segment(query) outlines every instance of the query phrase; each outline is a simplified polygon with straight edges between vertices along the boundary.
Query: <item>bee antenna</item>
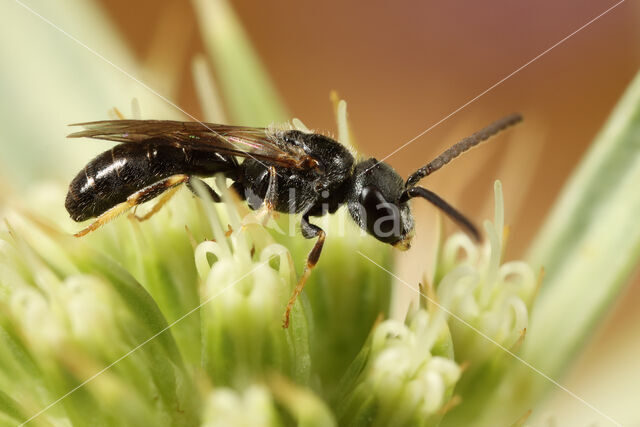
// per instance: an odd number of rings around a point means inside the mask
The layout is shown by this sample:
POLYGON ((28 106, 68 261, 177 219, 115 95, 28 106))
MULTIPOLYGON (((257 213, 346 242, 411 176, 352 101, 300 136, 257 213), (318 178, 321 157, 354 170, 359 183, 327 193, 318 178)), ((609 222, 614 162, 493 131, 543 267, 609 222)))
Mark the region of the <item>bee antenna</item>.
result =
POLYGON ((405 190, 401 198, 401 201, 405 201, 412 198, 419 197, 424 198, 442 211, 475 239, 478 243, 482 239, 478 230, 471 221, 444 200, 434 193, 424 188, 415 186, 405 190))
POLYGON ((456 143, 426 165, 419 169, 408 178, 404 187, 409 188, 415 185, 423 178, 437 170, 461 154, 483 141, 487 139, 508 127, 516 124, 522 120, 522 116, 518 113, 514 113, 500 119, 492 123, 486 127, 468 137, 467 137, 456 143))

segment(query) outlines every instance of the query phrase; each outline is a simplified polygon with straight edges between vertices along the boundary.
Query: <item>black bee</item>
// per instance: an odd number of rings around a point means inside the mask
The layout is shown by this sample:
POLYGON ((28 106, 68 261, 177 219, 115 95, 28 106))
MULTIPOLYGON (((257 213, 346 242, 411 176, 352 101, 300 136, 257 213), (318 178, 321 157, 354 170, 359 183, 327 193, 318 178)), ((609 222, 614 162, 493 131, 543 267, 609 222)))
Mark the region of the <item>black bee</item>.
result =
POLYGON ((143 221, 161 208, 182 183, 196 193, 192 183, 199 181, 216 203, 221 200, 216 191, 198 178, 221 174, 233 181, 232 188, 253 209, 301 214, 301 230, 304 238, 318 238, 308 256, 305 269, 287 306, 283 324, 288 327, 290 310, 320 256, 326 232, 309 221, 310 217, 333 213, 345 203, 353 219, 360 227, 379 240, 403 250, 409 249, 414 232, 414 221, 408 201, 416 197, 424 198, 439 208, 475 238, 480 239, 476 227, 460 213, 434 193, 416 185, 419 180, 435 171, 465 151, 507 127, 521 121, 521 115, 511 114, 453 145, 439 156, 410 176, 406 182, 388 165, 373 158, 357 161, 345 146, 327 136, 294 130, 280 130, 188 122, 148 120, 120 120, 79 123, 86 129, 68 136, 108 140, 122 143, 94 158, 71 182, 65 203, 66 208, 73 220, 82 221, 98 217, 95 221, 74 236, 83 236, 137 205, 163 194, 158 202, 147 215, 137 218, 143 221))

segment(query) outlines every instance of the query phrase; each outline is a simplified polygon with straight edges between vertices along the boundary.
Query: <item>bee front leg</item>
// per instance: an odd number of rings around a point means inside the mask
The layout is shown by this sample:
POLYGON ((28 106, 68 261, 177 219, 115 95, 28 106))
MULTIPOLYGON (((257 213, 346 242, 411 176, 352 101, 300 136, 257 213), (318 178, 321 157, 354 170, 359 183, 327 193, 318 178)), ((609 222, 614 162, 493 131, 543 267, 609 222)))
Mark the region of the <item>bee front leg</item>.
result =
MULTIPOLYGON (((150 185, 130 195, 127 200, 116 205, 102 214, 91 224, 74 235, 76 237, 81 237, 93 231, 134 207, 138 205, 154 198, 168 190, 175 192, 177 186, 188 181, 189 175, 177 174, 150 185)), ((168 197, 164 200, 160 200, 158 204, 147 214, 143 217, 136 217, 140 220, 147 219, 159 210, 173 194, 167 194, 168 197)))
POLYGON ((301 222, 301 230, 304 237, 308 239, 317 237, 317 241, 309 253, 307 258, 307 262, 304 271, 295 288, 293 293, 288 302, 283 318, 283 328, 287 328, 289 326, 290 314, 292 308, 297 298, 302 291, 306 282, 310 275, 312 270, 319 260, 325 239, 326 233, 319 227, 309 222, 308 214, 303 214, 301 222))

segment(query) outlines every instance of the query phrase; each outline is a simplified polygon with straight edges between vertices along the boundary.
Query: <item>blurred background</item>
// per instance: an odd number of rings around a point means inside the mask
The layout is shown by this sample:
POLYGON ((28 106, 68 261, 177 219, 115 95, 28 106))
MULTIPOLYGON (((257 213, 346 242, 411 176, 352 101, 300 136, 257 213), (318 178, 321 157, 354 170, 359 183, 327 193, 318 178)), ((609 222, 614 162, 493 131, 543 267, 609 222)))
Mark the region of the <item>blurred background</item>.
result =
MULTIPOLYGON (((336 130, 328 93, 334 89, 348 102, 352 128, 362 151, 381 159, 613 5, 615 2, 500 2, 419 2, 401 7, 389 2, 324 2, 293 7, 285 2, 233 1, 233 6, 291 115, 300 118, 309 127, 325 133, 336 130)), ((469 212, 486 199, 492 181, 532 167, 528 188, 513 180, 505 180, 505 191, 522 200, 523 206, 511 223, 518 234, 511 249, 520 253, 569 174, 640 65, 640 35, 633 3, 623 4, 386 160, 405 177, 449 145, 503 115, 516 111, 523 112, 527 122, 506 136, 461 159, 428 180, 430 187, 451 198, 450 185, 461 193, 456 205, 469 212), (512 148, 506 146, 506 139, 524 152, 510 165, 501 164, 512 148), (471 169, 478 173, 472 182, 459 178, 471 169)), ((139 0, 101 0, 103 7, 138 59, 162 71, 167 82, 159 87, 189 113, 202 118, 190 70, 194 54, 205 52, 193 8, 186 2, 139 0)))
MULTIPOLYGON (((414 2, 349 2, 333 1, 294 3, 239 0, 231 3, 288 112, 316 131, 335 135, 335 119, 328 93, 335 89, 347 102, 352 130, 361 151, 382 159, 617 3, 613 1, 558 1, 414 2)), ((109 118, 108 111, 114 106, 129 116, 131 97, 139 98, 143 118, 186 118, 116 69, 121 67, 198 119, 206 119, 192 73, 193 58, 206 52, 196 9, 191 2, 170 0, 98 0, 94 2, 72 1, 60 6, 37 1, 23 3, 74 37, 76 43, 13 0, 2 3, 8 25, 1 25, 0 175, 6 180, 1 186, 16 191, 42 179, 66 183, 92 155, 104 149, 105 145, 65 140, 67 123, 109 118), (113 62, 113 67, 80 44, 113 62)), ((513 227, 506 259, 522 256, 557 194, 640 66, 640 5, 627 0, 387 159, 405 177, 445 148, 503 115, 516 111, 523 113, 526 121, 446 167, 423 183, 479 222, 493 215, 492 181, 503 180, 507 223, 513 227)), ((611 416, 633 410, 620 395, 640 395, 640 312, 640 280, 635 278, 562 384, 611 416)), ((417 233, 415 248, 399 257, 400 276, 412 284, 422 279, 425 255, 433 250, 435 215, 429 205, 416 203, 417 233)), ((538 420, 552 413, 559 425, 582 425, 600 420, 597 415, 566 393, 557 391, 538 420)), ((242 124, 263 125, 268 123, 240 123, 231 111, 224 111, 229 120, 242 124)), ((598 284, 584 283, 584 292, 598 284)), ((210 64, 214 75, 220 64, 210 64)))

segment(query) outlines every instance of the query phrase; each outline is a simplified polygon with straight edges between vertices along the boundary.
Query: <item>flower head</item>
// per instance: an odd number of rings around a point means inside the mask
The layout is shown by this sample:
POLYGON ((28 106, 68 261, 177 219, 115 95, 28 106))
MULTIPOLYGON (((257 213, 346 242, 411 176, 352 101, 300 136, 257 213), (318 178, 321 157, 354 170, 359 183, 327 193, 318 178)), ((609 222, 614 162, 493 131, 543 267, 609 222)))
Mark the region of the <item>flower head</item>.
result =
POLYGON ((535 293, 537 283, 535 274, 529 265, 521 261, 502 262, 506 237, 508 232, 504 225, 503 199, 500 181, 495 183, 495 215, 493 223, 486 221, 484 225, 488 240, 488 244, 478 248, 466 234, 455 234, 446 241, 441 251, 434 281, 438 300, 458 321, 452 320, 451 325, 452 336, 456 352, 456 360, 477 363, 503 351, 499 346, 511 348, 521 339, 528 325, 528 311, 535 293))
POLYGON ((425 426, 438 425, 450 402, 454 388, 462 372, 460 367, 452 358, 453 354, 449 332, 443 314, 438 311, 431 313, 424 308, 413 307, 409 311, 404 323, 394 320, 386 320, 377 325, 373 331, 369 341, 345 378, 359 371, 350 393, 339 405, 338 411, 344 424, 361 423, 365 420, 375 420, 375 425, 421 425, 425 426))
POLYGON ((510 353, 516 352, 524 339, 529 320, 529 311, 539 282, 530 266, 522 261, 502 262, 508 230, 504 225, 504 209, 501 183, 497 180, 494 186, 495 198, 495 214, 493 223, 486 221, 484 226, 488 242, 483 246, 477 246, 465 234, 456 234, 447 239, 439 253, 434 282, 437 302, 450 314, 449 324, 456 361, 466 366, 464 374, 456 388, 456 392, 465 404, 453 409, 445 420, 445 425, 454 426, 471 422, 487 400, 491 398, 512 361, 510 353), (483 393, 478 393, 478 387, 482 387, 483 393))

